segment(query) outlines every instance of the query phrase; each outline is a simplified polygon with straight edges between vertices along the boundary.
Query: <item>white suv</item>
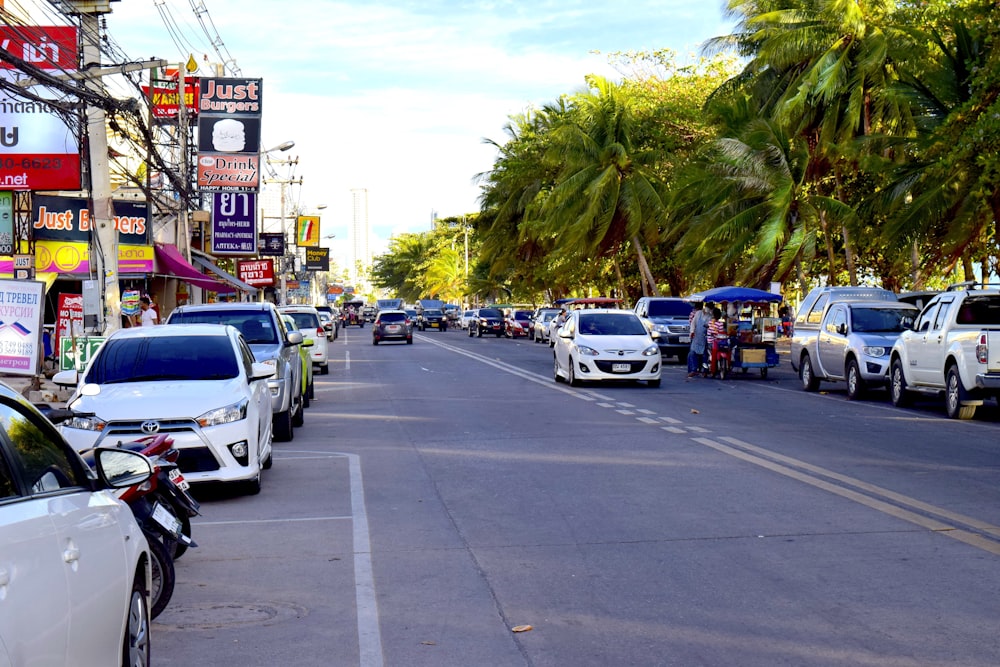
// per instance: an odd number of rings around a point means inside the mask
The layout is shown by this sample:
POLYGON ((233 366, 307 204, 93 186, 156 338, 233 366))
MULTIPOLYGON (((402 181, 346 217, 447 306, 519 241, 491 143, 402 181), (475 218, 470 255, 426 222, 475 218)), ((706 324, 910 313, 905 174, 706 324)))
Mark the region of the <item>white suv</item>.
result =
POLYGON ((290 316, 294 321, 298 330, 302 334, 304 339, 313 340, 313 345, 308 349, 314 366, 318 367, 320 374, 327 375, 329 371, 328 364, 329 356, 327 332, 317 310, 311 306, 302 306, 297 305, 279 307, 279 311, 290 316))

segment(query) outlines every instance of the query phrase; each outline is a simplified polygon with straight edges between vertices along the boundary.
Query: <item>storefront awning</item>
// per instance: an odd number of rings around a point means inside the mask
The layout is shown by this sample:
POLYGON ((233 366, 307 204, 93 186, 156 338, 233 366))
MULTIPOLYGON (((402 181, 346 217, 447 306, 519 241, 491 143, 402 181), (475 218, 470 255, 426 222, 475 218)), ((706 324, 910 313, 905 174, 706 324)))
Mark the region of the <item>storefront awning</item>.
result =
MULTIPOLYGON (((252 294, 256 294, 258 289, 244 282, 220 268, 208 259, 193 251, 192 254, 192 262, 196 265, 208 270, 216 275, 223 280, 232 285, 237 289, 252 294)), ((232 287, 228 291, 233 291, 232 287)))
POLYGON ((183 256, 174 245, 162 243, 154 243, 157 263, 162 270, 161 275, 178 278, 195 286, 217 293, 227 293, 233 291, 233 287, 211 276, 206 275, 190 264, 183 256))

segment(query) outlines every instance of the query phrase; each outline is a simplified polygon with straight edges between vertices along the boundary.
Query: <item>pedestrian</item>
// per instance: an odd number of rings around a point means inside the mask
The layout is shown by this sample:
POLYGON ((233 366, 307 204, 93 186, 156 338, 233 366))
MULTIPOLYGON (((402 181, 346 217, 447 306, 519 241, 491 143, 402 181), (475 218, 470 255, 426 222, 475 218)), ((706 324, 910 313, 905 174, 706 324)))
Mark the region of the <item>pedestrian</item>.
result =
POLYGON ((139 326, 150 326, 158 324, 158 318, 155 310, 151 306, 151 301, 148 297, 144 296, 140 298, 140 303, 139 326))
POLYGON ((707 340, 708 318, 703 308, 695 308, 689 318, 691 343, 688 358, 688 377, 695 377, 698 373, 701 367, 704 362, 707 344, 707 340))
POLYGON ((713 377, 717 374, 718 370, 717 360, 718 360, 719 347, 723 341, 727 341, 726 325, 722 318, 722 312, 720 308, 714 307, 711 311, 712 315, 707 327, 706 341, 706 345, 711 354, 710 367, 710 372, 713 377))

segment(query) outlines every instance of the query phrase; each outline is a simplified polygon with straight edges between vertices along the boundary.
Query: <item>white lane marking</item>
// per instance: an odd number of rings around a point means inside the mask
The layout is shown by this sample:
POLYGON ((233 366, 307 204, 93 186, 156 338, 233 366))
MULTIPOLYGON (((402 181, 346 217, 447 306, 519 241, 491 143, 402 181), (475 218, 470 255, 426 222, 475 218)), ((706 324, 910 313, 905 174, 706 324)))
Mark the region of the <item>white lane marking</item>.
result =
POLYGON ((636 407, 635 405, 625 402, 619 402, 618 405, 623 408, 632 408, 636 407))
POLYGON ((655 411, 646 409, 638 409, 637 412, 642 414, 651 415, 656 415, 655 411))
POLYGON ((600 407, 607 408, 611 408, 615 405, 611 403, 601 402, 596 404, 600 407))
POLYGON ((672 426, 665 426, 661 429, 676 434, 684 434, 687 432, 683 428, 672 426))
POLYGON ((660 419, 664 422, 671 424, 680 424, 683 422, 682 421, 675 418, 669 417, 660 417, 660 419))
POLYGON ((711 432, 710 430, 699 426, 686 426, 687 430, 691 432, 703 433, 707 433, 711 432))
POLYGON ((360 658, 359 662, 362 667, 382 667, 384 663, 382 643, 379 624, 379 617, 372 565, 370 535, 364 496, 363 480, 359 455, 345 454, 349 461, 352 514, 356 517, 353 526, 354 562, 357 617, 360 658))
POLYGON ((621 409, 617 409, 619 410, 614 410, 618 413, 624 415, 633 415, 634 413, 633 411, 621 409))
POLYGON ((282 523, 297 522, 328 521, 351 520, 353 516, 327 516, 325 517, 311 517, 291 518, 269 519, 258 519, 226 521, 192 521, 192 525, 196 525, 200 527, 207 526, 254 524, 282 523))
POLYGON ((659 424, 659 421, 656 419, 648 417, 637 417, 637 420, 643 423, 648 424, 659 424))
POLYGON ((345 357, 345 370, 348 371, 350 370, 351 366, 350 356, 350 352, 346 350, 345 357))

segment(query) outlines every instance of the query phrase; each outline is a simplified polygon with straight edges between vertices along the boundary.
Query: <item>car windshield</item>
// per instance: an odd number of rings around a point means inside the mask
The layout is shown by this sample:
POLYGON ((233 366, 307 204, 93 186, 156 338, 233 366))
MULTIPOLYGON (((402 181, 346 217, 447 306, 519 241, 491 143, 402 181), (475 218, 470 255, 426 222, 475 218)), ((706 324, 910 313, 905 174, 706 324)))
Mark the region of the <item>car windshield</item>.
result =
POLYGON ((425 316, 434 316, 439 317, 443 316, 443 311, 436 309, 427 309, 423 312, 425 316))
POLYGON ((392 322, 401 322, 405 321, 406 315, 403 313, 384 313, 379 316, 379 321, 383 323, 392 322))
POLYGON ((315 329, 319 326, 318 315, 307 312, 289 312, 288 314, 294 321, 298 330, 315 329))
POLYGON ((637 316, 629 313, 598 313, 592 314, 582 313, 579 318, 578 330, 580 334, 587 335, 647 335, 647 330, 637 316))
POLYGON ((688 317, 693 307, 690 303, 678 300, 653 300, 649 302, 648 311, 648 316, 655 317, 659 316, 663 317, 670 316, 688 317))
POLYGON ((531 312, 527 311, 515 311, 513 318, 516 320, 527 321, 531 320, 531 312))
POLYGON ((265 312, 253 312, 224 310, 204 310, 198 311, 174 312, 169 319, 170 324, 180 323, 230 324, 240 330, 248 344, 274 344, 278 342, 278 337, 270 318, 265 312))
POLYGON ((482 318, 502 318, 502 315, 499 310, 493 309, 481 309, 478 315, 482 318))
POLYGON ((916 314, 913 310, 894 308, 888 309, 865 307, 865 308, 852 308, 852 323, 854 332, 880 332, 899 333, 904 331, 909 323, 911 326, 916 314))
POLYGON ((86 382, 100 384, 169 380, 194 381, 218 380, 239 377, 239 366, 232 344, 227 336, 182 336, 175 336, 111 339, 103 347, 87 371, 86 382))
POLYGON ((985 295, 983 296, 967 297, 962 304, 956 317, 956 323, 963 325, 969 324, 983 326, 1000 325, 1000 295, 985 295))
POLYGON ((541 321, 546 322, 550 321, 558 315, 558 311, 544 311, 540 317, 541 321))

